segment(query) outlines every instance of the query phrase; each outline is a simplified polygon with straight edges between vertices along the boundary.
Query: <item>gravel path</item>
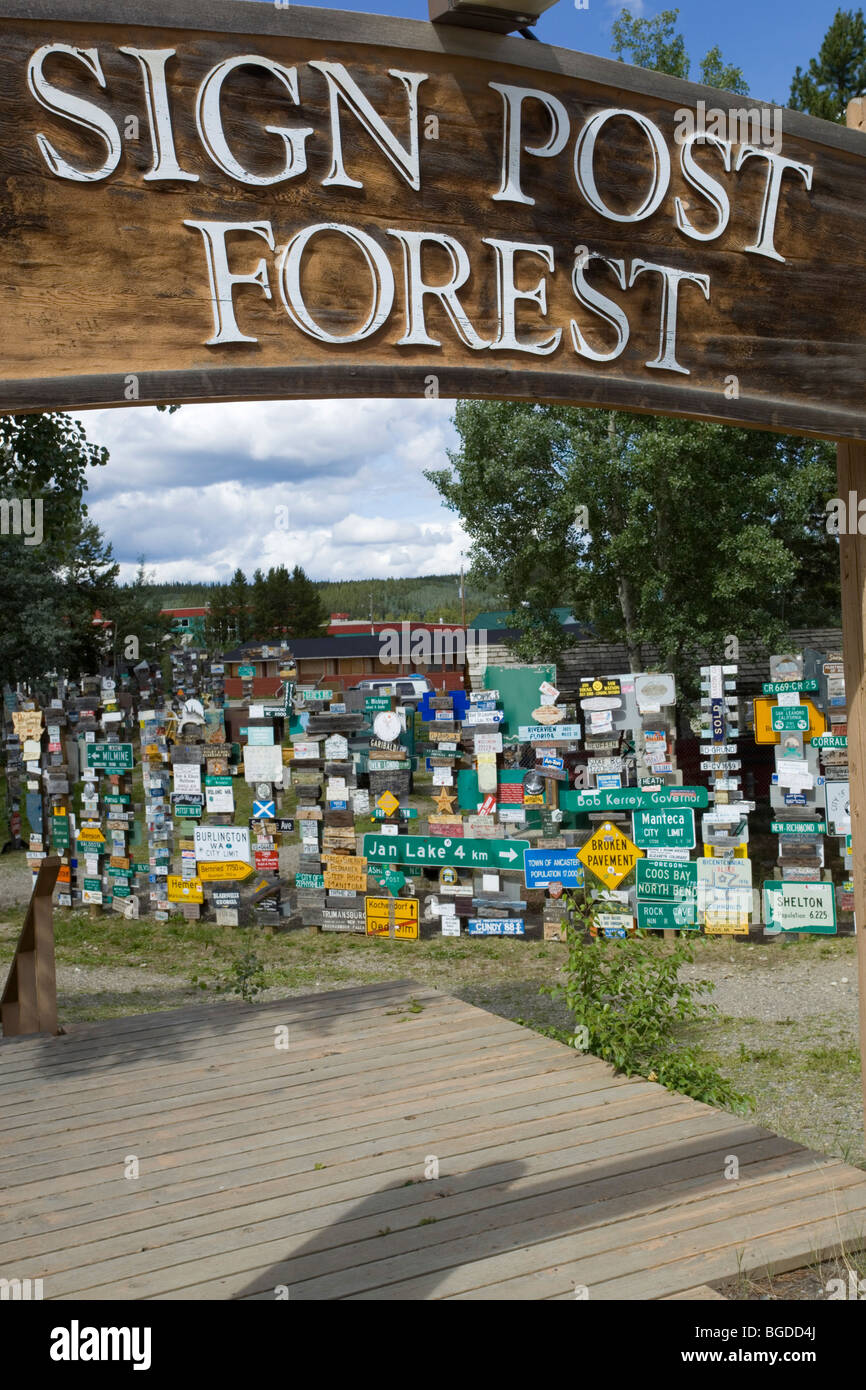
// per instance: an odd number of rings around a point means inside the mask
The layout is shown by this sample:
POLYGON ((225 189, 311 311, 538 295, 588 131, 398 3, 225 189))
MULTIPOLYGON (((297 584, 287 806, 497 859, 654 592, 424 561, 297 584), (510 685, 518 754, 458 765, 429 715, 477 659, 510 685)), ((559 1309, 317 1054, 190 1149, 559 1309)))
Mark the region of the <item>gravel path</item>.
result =
POLYGON ((0 855, 0 912, 19 905, 23 907, 28 902, 32 889, 32 876, 22 852, 0 855))
POLYGON ((710 998, 721 1013, 732 1017, 772 1022, 818 1016, 832 1016, 842 1024, 856 1027, 858 1003, 856 959, 853 940, 845 955, 829 959, 796 960, 783 946, 775 943, 768 947, 738 947, 725 962, 703 959, 683 969, 683 976, 690 979, 709 978, 717 986, 710 998))

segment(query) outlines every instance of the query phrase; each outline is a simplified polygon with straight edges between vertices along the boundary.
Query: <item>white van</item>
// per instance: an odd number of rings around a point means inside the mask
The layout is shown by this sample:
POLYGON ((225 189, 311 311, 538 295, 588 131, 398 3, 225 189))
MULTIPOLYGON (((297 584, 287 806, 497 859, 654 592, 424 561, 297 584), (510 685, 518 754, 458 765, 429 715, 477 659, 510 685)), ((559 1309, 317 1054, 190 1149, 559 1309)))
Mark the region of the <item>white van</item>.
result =
POLYGON ((366 679, 351 687, 352 690, 362 691, 371 695, 378 694, 395 696, 403 704, 417 705, 426 693, 434 693, 435 689, 430 681, 421 676, 402 676, 389 679, 375 678, 366 679))

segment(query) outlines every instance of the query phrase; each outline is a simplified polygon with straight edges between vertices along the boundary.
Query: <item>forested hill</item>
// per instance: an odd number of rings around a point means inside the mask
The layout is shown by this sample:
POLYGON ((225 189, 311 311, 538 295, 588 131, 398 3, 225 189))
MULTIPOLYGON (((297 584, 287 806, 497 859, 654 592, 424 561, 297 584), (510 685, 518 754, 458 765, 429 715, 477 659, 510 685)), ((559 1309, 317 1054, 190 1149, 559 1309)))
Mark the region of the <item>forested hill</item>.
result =
MULTIPOLYGON (((459 575, 318 582, 316 586, 329 613, 345 613, 355 619, 369 619, 372 611, 375 621, 410 619, 425 621, 459 621, 461 616, 459 575)), ((160 599, 162 607, 193 607, 207 605, 212 584, 191 582, 156 584, 149 586, 160 599)), ((466 612, 468 622, 480 611, 507 606, 499 594, 486 592, 466 582, 466 612)))

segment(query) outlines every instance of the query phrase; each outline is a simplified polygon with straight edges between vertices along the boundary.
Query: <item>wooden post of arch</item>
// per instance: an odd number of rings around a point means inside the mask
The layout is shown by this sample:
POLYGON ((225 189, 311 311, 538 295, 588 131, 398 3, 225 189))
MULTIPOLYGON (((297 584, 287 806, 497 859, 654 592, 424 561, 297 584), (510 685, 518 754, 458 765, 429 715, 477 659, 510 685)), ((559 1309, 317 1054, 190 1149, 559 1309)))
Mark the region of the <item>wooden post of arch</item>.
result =
MULTIPOLYGON (((841 607, 847 715, 848 751, 859 1002, 859 1034, 865 1130, 866 1126, 866 538, 857 531, 857 512, 852 519, 847 507, 850 492, 857 493, 866 485, 866 443, 859 441, 837 442, 837 478, 838 496, 846 501, 846 527, 840 537, 841 607)), ((847 126, 866 131, 866 98, 854 98, 847 107, 847 126)))
POLYGON ((61 863, 60 857, 55 855, 42 860, 14 955, 0 999, 0 1018, 4 1037, 41 1032, 54 1034, 58 1032, 52 895, 61 863))

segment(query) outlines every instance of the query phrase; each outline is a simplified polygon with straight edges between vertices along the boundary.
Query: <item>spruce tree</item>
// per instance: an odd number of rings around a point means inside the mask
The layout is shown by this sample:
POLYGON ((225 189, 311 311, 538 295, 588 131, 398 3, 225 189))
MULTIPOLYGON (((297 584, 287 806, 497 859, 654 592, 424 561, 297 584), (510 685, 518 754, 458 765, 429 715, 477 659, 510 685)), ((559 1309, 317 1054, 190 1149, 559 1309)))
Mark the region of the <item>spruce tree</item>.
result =
POLYGON ((289 603, 287 613, 287 632, 289 637, 302 638, 310 638, 323 635, 328 624, 329 615, 315 585, 307 576, 302 568, 296 565, 291 573, 289 603))
POLYGON ((789 105, 794 109, 845 125, 848 101, 866 92, 866 26, 862 10, 852 11, 838 10, 823 40, 817 59, 811 59, 805 72, 798 66, 792 81, 789 105))
POLYGON ((241 643, 251 637, 249 586, 242 570, 238 568, 235 572, 227 588, 227 596, 229 609, 234 626, 236 640, 241 643))

